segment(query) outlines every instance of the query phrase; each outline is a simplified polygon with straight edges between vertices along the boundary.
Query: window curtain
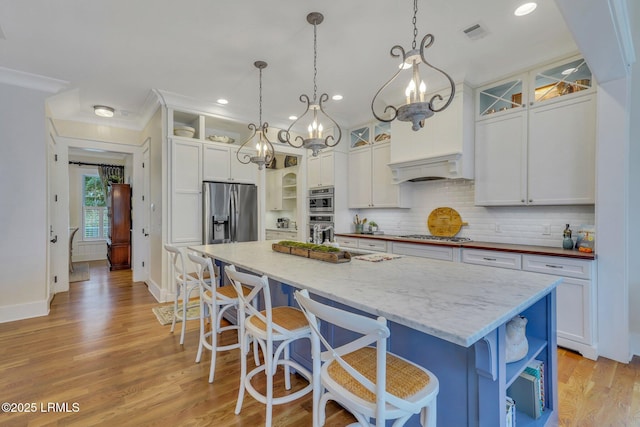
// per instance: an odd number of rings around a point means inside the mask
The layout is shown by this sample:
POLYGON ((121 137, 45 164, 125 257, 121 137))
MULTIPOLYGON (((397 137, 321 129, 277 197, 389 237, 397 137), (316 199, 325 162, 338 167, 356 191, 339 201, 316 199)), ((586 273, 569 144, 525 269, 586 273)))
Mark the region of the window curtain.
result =
POLYGON ((99 176, 102 183, 104 193, 106 198, 108 186, 109 183, 124 183, 124 166, 104 165, 100 165, 98 168, 99 176))

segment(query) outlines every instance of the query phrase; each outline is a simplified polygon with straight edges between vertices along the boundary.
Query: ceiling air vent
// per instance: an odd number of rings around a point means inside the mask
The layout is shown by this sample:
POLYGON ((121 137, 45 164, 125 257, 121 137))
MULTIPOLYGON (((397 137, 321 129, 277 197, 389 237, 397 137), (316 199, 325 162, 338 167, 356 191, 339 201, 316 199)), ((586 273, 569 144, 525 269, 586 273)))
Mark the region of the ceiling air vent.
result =
POLYGON ((477 23, 463 30, 463 32, 468 38, 472 40, 476 40, 485 37, 488 33, 483 26, 479 23, 477 23))

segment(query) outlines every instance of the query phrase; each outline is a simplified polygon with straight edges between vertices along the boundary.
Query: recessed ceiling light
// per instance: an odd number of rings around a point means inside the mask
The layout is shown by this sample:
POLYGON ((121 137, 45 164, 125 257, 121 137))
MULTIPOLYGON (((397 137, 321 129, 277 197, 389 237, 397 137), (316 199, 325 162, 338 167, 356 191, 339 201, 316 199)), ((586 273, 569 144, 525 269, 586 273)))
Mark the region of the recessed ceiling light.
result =
POLYGON ((576 71, 577 71, 577 68, 573 67, 575 68, 571 68, 565 69, 565 70, 560 73, 565 76, 571 74, 576 71))
POLYGON ((297 120, 298 117, 294 115, 292 115, 287 118, 290 120, 297 120))
POLYGON ((537 8, 537 4, 534 2, 527 2, 517 7, 513 14, 516 16, 523 16, 527 15, 531 13, 537 8))
POLYGON ((114 114, 115 110, 111 107, 100 105, 96 105, 92 108, 94 108, 94 112, 97 116, 110 118, 114 116, 114 114))
POLYGON ((339 101, 343 99, 343 96, 338 94, 335 95, 331 98, 336 101, 339 101))
POLYGON ((222 104, 220 105, 225 105, 229 103, 229 101, 227 99, 221 98, 217 100, 217 103, 222 104))

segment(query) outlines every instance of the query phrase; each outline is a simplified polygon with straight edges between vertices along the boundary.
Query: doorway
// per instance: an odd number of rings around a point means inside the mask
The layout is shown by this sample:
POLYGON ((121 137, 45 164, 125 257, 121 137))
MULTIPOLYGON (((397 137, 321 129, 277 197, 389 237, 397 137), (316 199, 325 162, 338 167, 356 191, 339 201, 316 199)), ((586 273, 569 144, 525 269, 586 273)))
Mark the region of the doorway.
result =
MULTIPOLYGON (((145 184, 145 175, 142 170, 143 147, 124 144, 106 143, 108 142, 61 137, 54 137, 56 143, 58 158, 58 164, 65 165, 52 172, 56 177, 50 181, 57 187, 49 190, 52 194, 56 194, 61 202, 60 216, 57 220, 59 233, 58 237, 67 249, 58 251, 65 254, 66 259, 65 268, 69 260, 69 241, 70 233, 69 226, 79 224, 79 217, 81 211, 79 207, 72 213, 72 202, 71 198, 83 193, 79 191, 72 192, 71 185, 81 185, 77 180, 73 182, 69 166, 69 160, 81 155, 87 160, 92 159, 97 161, 90 163, 103 163, 116 161, 112 157, 119 157, 124 164, 128 181, 132 190, 137 189, 131 199, 131 212, 133 220, 131 226, 131 267, 134 280, 139 281, 145 281, 149 278, 144 276, 141 257, 150 251, 148 247, 143 249, 144 245, 148 245, 148 239, 142 238, 142 220, 135 221, 135 212, 143 212, 141 198, 145 184)), ((80 250, 80 246, 76 246, 78 238, 82 236, 78 230, 73 243, 73 261, 95 257, 96 253, 106 247, 80 250)), ((65 292, 69 290, 68 274, 59 279, 54 292, 65 292)), ((51 261, 58 265, 62 264, 60 259, 51 261)), ((99 247, 101 243, 94 244, 99 247)))

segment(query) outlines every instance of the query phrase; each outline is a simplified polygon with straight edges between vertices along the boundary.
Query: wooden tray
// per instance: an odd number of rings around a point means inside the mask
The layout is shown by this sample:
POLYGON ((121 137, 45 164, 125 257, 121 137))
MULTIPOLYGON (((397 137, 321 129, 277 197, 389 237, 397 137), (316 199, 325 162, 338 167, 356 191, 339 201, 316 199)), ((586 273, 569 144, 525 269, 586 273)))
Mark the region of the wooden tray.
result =
POLYGON ((298 248, 286 246, 275 243, 273 243, 271 248, 275 251, 287 254, 316 259, 327 262, 338 263, 350 262, 351 258, 351 254, 345 251, 335 252, 326 252, 312 251, 308 249, 298 248))
POLYGON ((351 258, 351 253, 343 251, 337 252, 327 252, 309 251, 309 257, 313 259, 317 259, 323 261, 335 263, 339 263, 350 262, 351 258))
POLYGON ((438 207, 431 212, 428 218, 427 224, 430 233, 435 236, 446 237, 453 237, 458 233, 463 225, 468 225, 468 222, 463 222, 459 213, 455 209, 448 207, 438 207))

